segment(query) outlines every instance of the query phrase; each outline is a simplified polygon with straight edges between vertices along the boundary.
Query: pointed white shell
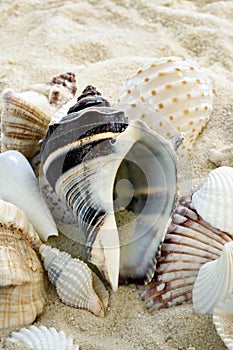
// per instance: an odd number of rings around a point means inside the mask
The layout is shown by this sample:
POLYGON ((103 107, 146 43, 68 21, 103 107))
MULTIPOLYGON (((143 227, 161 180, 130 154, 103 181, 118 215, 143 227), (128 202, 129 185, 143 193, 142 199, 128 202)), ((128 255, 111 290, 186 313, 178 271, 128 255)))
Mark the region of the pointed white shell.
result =
POLYGON ((207 313, 213 313, 213 310, 219 301, 223 300, 229 295, 233 294, 233 241, 226 244, 223 249, 221 256, 217 259, 211 262, 204 264, 199 271, 197 278, 194 285, 193 294, 193 306, 195 311, 202 314, 207 313))
POLYGON ((24 211, 43 241, 46 241, 50 235, 59 235, 54 221, 47 205, 39 188, 38 182, 32 169, 28 161, 22 154, 17 151, 8 151, 0 154, 0 196, 19 207, 24 211))
POLYGON ((232 294, 225 299, 221 301, 215 306, 213 314, 213 321, 217 332, 226 346, 229 350, 233 350, 233 294, 232 294))
POLYGON ((220 167, 212 171, 211 171, 204 184, 199 191, 195 192, 192 197, 192 204, 200 216, 214 227, 226 232, 233 234, 233 168, 229 167, 220 167))
MULTIPOLYGON (((154 61, 141 68, 134 74, 126 80, 121 89, 118 102, 128 104, 127 112, 130 119, 141 118, 147 121, 147 115, 135 116, 134 109, 136 106, 145 105, 157 111, 174 125, 177 130, 185 133, 184 145, 190 150, 196 138, 208 121, 212 110, 212 99, 213 101, 211 81, 205 72, 192 60, 175 57, 166 57, 154 61)), ((166 136, 168 131, 161 123, 159 134, 166 136)))
POLYGON ((11 337, 7 339, 15 343, 19 343, 27 345, 29 349, 40 350, 78 350, 79 346, 73 345, 73 338, 67 338, 63 331, 58 332, 55 328, 51 327, 47 328, 48 327, 42 326, 37 327, 33 325, 28 328, 23 328, 18 332, 12 332, 11 337))
POLYGON ((43 245, 40 248, 41 256, 44 262, 45 269, 48 271, 48 276, 52 284, 56 286, 57 292, 60 298, 64 303, 77 308, 83 308, 87 309, 96 315, 103 317, 108 303, 108 293, 102 283, 94 273, 89 268, 85 263, 78 259, 71 257, 68 253, 62 252, 55 248, 43 245))

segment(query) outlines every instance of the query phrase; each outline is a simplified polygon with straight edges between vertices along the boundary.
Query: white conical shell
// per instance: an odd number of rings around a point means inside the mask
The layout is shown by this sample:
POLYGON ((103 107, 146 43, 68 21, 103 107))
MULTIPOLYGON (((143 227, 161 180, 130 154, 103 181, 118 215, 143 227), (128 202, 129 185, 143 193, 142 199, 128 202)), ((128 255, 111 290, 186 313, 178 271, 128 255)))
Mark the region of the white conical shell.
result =
POLYGON ((0 328, 5 328, 23 326, 32 323, 35 319, 42 311, 45 303, 45 275, 43 267, 34 250, 39 248, 41 242, 37 234, 28 220, 24 212, 11 203, 4 201, 0 198, 0 328))
POLYGON ((97 316, 103 317, 108 303, 108 293, 102 283, 89 268, 85 263, 78 259, 71 257, 68 253, 62 252, 55 248, 43 245, 40 248, 41 256, 44 262, 44 267, 48 272, 48 276, 52 284, 56 286, 57 292, 60 298, 64 303, 77 308, 84 308, 92 312, 97 316))
POLYGON ((199 191, 195 192, 192 197, 192 204, 195 209, 201 217, 213 226, 223 231, 233 234, 233 214, 232 216, 233 208, 233 168, 223 166, 225 167, 220 167, 210 172, 205 182, 199 191))
MULTIPOLYGON (((189 59, 185 59, 176 57, 166 57, 154 61, 141 68, 134 74, 128 78, 122 87, 119 95, 118 102, 128 104, 127 113, 130 119, 141 118, 147 122, 147 116, 143 112, 141 116, 135 116, 134 109, 136 106, 145 105, 152 108, 157 111, 174 125, 177 130, 185 133, 184 145, 190 150, 197 136, 209 120, 212 109, 212 102, 213 98, 211 82, 204 70, 200 69, 197 63, 189 59)), ((159 133, 164 136, 169 136, 165 126, 161 122, 159 133)))
POLYGON ((141 295, 142 299, 145 300, 148 308, 159 309, 181 304, 192 300, 192 291, 195 280, 201 266, 207 262, 215 259, 219 257, 222 251, 223 247, 227 242, 231 242, 233 237, 229 234, 220 231, 212 227, 202 219, 190 205, 191 197, 183 197, 179 199, 179 203, 175 212, 173 215, 171 224, 166 235, 161 251, 161 256, 158 260, 155 276, 152 282, 145 287, 141 287, 142 290, 141 295))
POLYGON ((19 207, 24 211, 43 241, 46 241, 50 235, 59 235, 54 221, 47 205, 39 188, 38 182, 32 169, 28 161, 22 154, 17 151, 8 151, 0 154, 0 196, 19 207))
POLYGON ((233 294, 232 294, 225 299, 221 301, 215 306, 213 314, 213 321, 217 332, 226 346, 229 350, 233 350, 233 294))
POLYGON ((217 259, 211 262, 204 264, 200 269, 196 280, 194 285, 193 292, 193 306, 195 311, 202 314, 207 313, 213 313, 213 310, 219 301, 223 300, 229 295, 233 294, 233 242, 228 242, 224 247, 221 256, 217 259))
POLYGON ((73 344, 73 338, 67 338, 63 331, 58 332, 55 328, 51 327, 47 328, 48 327, 42 326, 37 327, 33 325, 28 328, 23 328, 18 332, 12 332, 11 337, 7 339, 15 343, 21 343, 27 345, 29 349, 40 350, 78 350, 79 346, 73 344))

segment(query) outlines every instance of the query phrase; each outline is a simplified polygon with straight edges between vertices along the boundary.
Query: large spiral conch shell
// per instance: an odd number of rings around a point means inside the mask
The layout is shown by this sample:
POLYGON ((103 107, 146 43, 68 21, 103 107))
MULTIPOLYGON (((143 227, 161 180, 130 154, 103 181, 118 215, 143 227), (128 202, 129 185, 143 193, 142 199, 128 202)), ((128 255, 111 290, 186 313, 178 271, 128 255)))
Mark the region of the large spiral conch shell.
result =
POLYGON ((4 201, 0 199, 0 289, 0 328, 16 327, 31 324, 42 311, 45 303, 45 276, 43 267, 34 250, 34 248, 38 250, 40 242, 39 237, 32 227, 23 211, 12 204, 4 201))
POLYGON ((45 245, 41 245, 40 250, 41 256, 44 262, 45 269, 47 270, 49 279, 56 287, 57 292, 60 298, 64 303, 77 308, 84 308, 92 312, 97 316, 103 317, 108 303, 108 293, 103 284, 95 274, 85 263, 78 259, 71 257, 68 253, 59 251, 59 250, 45 245))
POLYGON ((76 91, 75 75, 72 73, 67 73, 54 77, 50 83, 33 85, 25 89, 18 93, 11 89, 4 89, 2 96, 3 106, 1 118, 1 152, 12 149, 17 150, 24 154, 28 158, 32 158, 35 153, 39 151, 39 140, 43 138, 47 131, 49 123, 54 112, 62 106, 65 102, 73 97, 76 91))
POLYGON ((79 346, 73 344, 73 338, 67 338, 63 331, 58 331, 53 327, 49 327, 41 326, 37 327, 33 325, 28 328, 23 328, 18 332, 12 332, 11 337, 7 339, 14 343, 18 343, 25 344, 29 349, 38 350, 79 350, 79 346))
POLYGON ((148 281, 153 277, 156 260, 156 256, 170 220, 176 198, 177 185, 176 172, 176 156, 173 146, 173 142, 151 131, 144 122, 137 120, 128 125, 127 118, 123 110, 116 110, 110 107, 108 102, 92 87, 88 86, 79 98, 77 103, 59 123, 50 126, 49 130, 42 144, 41 153, 42 170, 51 186, 60 198, 73 213, 86 239, 86 244, 90 261, 94 263, 105 276, 115 291, 117 289, 119 273, 123 279, 136 279, 148 281), (129 233, 124 235, 123 244, 120 236, 116 222, 115 212, 120 212, 122 208, 134 214, 129 223, 129 233))

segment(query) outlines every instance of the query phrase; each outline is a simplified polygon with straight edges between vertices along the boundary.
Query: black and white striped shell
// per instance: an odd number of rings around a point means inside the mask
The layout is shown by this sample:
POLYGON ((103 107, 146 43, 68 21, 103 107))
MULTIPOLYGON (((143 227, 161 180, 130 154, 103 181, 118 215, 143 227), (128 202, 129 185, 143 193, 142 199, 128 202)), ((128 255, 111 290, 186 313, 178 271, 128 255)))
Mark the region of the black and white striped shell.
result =
POLYGON ((78 99, 77 103, 61 121, 50 126, 46 136, 41 145, 41 155, 42 171, 50 185, 57 195, 73 213, 85 237, 89 260, 95 264, 110 283, 113 289, 117 290, 119 272, 122 279, 133 279, 149 281, 153 277, 157 254, 167 228, 176 199, 177 185, 177 158, 171 141, 155 133, 142 120, 135 120, 129 124, 124 111, 111 108, 106 100, 102 98, 95 88, 88 86, 78 99), (130 220, 120 228, 116 225, 116 217, 123 209, 132 214, 130 220), (123 240, 120 232, 122 227, 123 229, 123 240))

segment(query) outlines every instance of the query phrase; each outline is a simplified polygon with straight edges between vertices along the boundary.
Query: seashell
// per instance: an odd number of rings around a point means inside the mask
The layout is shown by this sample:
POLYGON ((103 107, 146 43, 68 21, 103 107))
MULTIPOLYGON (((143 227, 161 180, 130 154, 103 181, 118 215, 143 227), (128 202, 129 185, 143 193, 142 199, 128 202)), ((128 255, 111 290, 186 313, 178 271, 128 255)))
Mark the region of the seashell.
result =
POLYGON ((0 196, 19 207, 24 211, 43 241, 46 241, 50 235, 58 235, 56 225, 40 190, 38 182, 32 169, 28 161, 22 154, 17 151, 6 151, 0 155, 0 171, 1 175, 0 180, 0 196))
POLYGON ((181 136, 177 137, 178 142, 164 138, 149 129, 144 122, 137 120, 128 125, 127 118, 123 110, 116 110, 110 107, 108 102, 92 86, 88 86, 78 99, 76 104, 60 122, 50 126, 47 134, 41 145, 41 154, 42 172, 53 189, 66 206, 72 211, 86 239, 86 244, 89 260, 95 264, 109 282, 113 289, 117 290, 119 271, 123 280, 129 279, 150 280, 154 273, 154 268, 160 245, 164 237, 176 199, 177 184, 176 171, 176 155, 172 144, 180 144, 181 136), (129 233, 124 236, 123 245, 120 240, 115 214, 123 209, 134 214, 134 218, 129 224, 129 233))
POLYGON ((11 337, 7 339, 14 343, 20 343, 26 345, 29 349, 40 350, 78 350, 80 346, 74 346, 72 338, 67 338, 63 331, 58 331, 53 327, 49 327, 41 326, 37 327, 33 325, 28 328, 23 328, 18 332, 12 332, 11 337))
POLYGON ((226 346, 229 350, 233 350, 233 298, 233 294, 232 294, 225 299, 217 303, 218 304, 214 307, 213 316, 213 321, 217 332, 226 346))
POLYGON ((154 278, 151 283, 141 289, 140 295, 142 299, 146 301, 147 308, 160 309, 181 304, 185 302, 191 302, 192 298, 192 292, 195 280, 202 265, 219 257, 225 244, 232 241, 232 235, 221 231, 212 227, 200 217, 191 205, 191 197, 184 197, 179 199, 179 203, 175 212, 172 218, 172 222, 169 227, 163 243, 154 278))
POLYGON ((233 217, 232 213, 233 209, 233 168, 229 167, 220 167, 210 172, 205 182, 199 191, 195 192, 192 197, 192 204, 195 209, 201 217, 211 225, 223 231, 233 234, 233 217))
POLYGON ((76 91, 75 76, 73 73, 66 73, 58 76, 54 77, 50 83, 33 85, 26 89, 25 89, 18 93, 11 89, 5 89, 2 94, 3 108, 1 118, 1 150, 2 152, 13 149, 19 151, 29 158, 39 151, 39 140, 45 136, 53 113, 65 103, 65 102, 73 97, 76 91))
POLYGON ((209 160, 217 166, 228 166, 232 167, 233 165, 233 146, 231 145, 232 146, 227 146, 217 149, 211 149, 209 152, 209 160))
POLYGON ((103 317, 108 304, 108 293, 103 284, 89 267, 79 259, 73 258, 66 252, 62 252, 55 248, 52 248, 43 244, 40 248, 41 257, 44 262, 44 266, 48 273, 49 280, 56 286, 56 289, 60 299, 66 304, 76 308, 84 308, 92 312, 97 316, 103 317))
POLYGON ((0 328, 16 327, 30 324, 35 320, 36 316, 42 312, 45 301, 45 290, 44 269, 33 248, 39 249, 40 242, 39 237, 28 220, 24 212, 11 203, 4 201, 0 198, 0 328))
MULTIPOLYGON (((195 61, 176 57, 167 57, 155 60, 141 68, 134 74, 128 78, 121 88, 118 100, 118 102, 128 104, 126 111, 130 121, 135 119, 134 107, 145 105, 155 110, 174 125, 178 132, 185 133, 184 145, 188 150, 191 149, 196 138, 208 122, 212 109, 212 104, 213 98, 211 82, 206 73, 199 67, 195 61)), ((146 122, 149 120, 148 124, 153 130, 160 129, 158 134, 169 137, 170 133, 161 121, 152 120, 150 114, 142 113, 140 118, 146 122)))
POLYGON ((193 306, 195 311, 202 314, 207 313, 213 313, 214 308, 218 302, 223 300, 230 295, 233 294, 233 241, 226 243, 223 249, 221 256, 217 259, 213 261, 207 263, 203 265, 199 271, 197 278, 194 285, 193 292, 193 306))

